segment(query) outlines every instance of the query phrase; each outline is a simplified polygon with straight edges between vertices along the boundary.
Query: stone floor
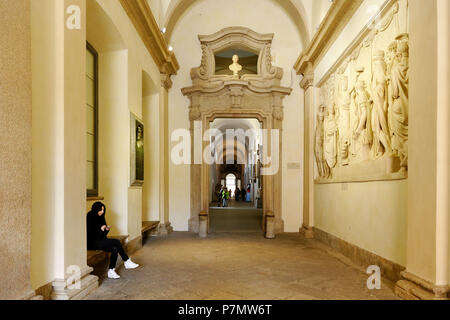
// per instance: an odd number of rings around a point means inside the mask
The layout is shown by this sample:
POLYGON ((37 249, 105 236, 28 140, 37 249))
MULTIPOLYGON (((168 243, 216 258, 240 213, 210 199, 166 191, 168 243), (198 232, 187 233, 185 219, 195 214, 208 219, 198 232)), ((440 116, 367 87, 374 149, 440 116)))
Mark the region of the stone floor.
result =
POLYGON ((224 208, 211 207, 209 212, 210 216, 210 230, 215 233, 224 232, 262 232, 263 210, 253 208, 248 205, 242 205, 242 203, 237 203, 241 204, 224 208))
POLYGON ((133 255, 133 260, 142 265, 137 270, 125 270, 122 265, 117 272, 123 277, 118 280, 102 279, 100 287, 87 298, 94 300, 118 299, 185 300, 264 300, 361 299, 396 299, 390 283, 383 282, 380 290, 367 290, 366 282, 368 277, 361 268, 352 265, 350 261, 315 240, 304 239, 300 234, 283 234, 272 240, 264 239, 260 233, 221 233, 211 234, 207 239, 200 239, 196 234, 176 232, 166 237, 153 237, 148 239, 143 248, 133 255))

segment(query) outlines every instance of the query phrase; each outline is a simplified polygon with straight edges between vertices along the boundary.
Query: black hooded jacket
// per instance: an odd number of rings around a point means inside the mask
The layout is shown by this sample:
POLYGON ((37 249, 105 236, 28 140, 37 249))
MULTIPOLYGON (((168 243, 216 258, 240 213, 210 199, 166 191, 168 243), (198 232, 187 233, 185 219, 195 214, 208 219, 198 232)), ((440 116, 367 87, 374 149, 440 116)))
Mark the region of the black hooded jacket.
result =
POLYGON ((92 209, 87 215, 87 250, 97 250, 99 241, 106 239, 107 235, 110 232, 106 230, 102 232, 101 227, 107 224, 105 219, 106 211, 106 207, 102 202, 97 202, 92 205, 92 209), (98 212, 102 210, 102 207, 104 207, 104 214, 101 216, 98 215, 98 212))

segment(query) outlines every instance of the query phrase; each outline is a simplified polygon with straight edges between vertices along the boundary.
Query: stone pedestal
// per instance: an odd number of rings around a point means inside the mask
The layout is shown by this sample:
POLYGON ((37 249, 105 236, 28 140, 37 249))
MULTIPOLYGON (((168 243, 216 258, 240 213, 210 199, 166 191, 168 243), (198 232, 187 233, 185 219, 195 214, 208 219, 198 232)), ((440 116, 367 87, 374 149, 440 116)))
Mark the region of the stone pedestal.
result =
POLYGON ((166 222, 168 223, 160 224, 159 231, 159 235, 162 236, 166 236, 171 233, 173 232, 173 227, 172 227, 170 222, 166 222))
POLYGON ((274 239, 275 237, 275 217, 273 213, 271 212, 270 212, 266 214, 266 225, 265 238, 268 239, 274 239))
POLYGON ((300 232, 304 237, 308 239, 312 239, 314 238, 314 234, 313 229, 314 228, 303 225, 301 229, 300 228, 300 232))
POLYGON ((414 275, 405 271, 401 273, 402 279, 397 282, 395 286, 395 292, 400 298, 408 300, 448 300, 448 294, 450 290, 449 286, 446 285, 442 286, 437 286, 414 275))
POLYGON ((208 233, 208 218, 209 218, 207 213, 203 213, 202 211, 199 216, 199 236, 202 238, 206 238, 208 233))

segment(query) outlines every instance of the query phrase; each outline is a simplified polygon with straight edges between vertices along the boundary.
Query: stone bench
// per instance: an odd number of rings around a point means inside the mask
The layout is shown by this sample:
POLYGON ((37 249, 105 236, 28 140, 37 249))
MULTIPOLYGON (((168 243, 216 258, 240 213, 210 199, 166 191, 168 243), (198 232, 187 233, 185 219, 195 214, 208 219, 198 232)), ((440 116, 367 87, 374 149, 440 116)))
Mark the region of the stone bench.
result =
MULTIPOLYGON (((92 267, 101 263, 102 262, 106 261, 109 257, 110 254, 106 252, 99 250, 88 250, 87 253, 87 265, 92 267)), ((108 238, 113 239, 115 239, 119 240, 124 248, 126 248, 126 241, 128 237, 128 235, 120 235, 118 236, 113 236, 108 238)))
POLYGON ((143 221, 142 223, 142 227, 141 231, 142 235, 146 234, 148 232, 152 231, 156 231, 160 223, 158 222, 160 221, 143 221))

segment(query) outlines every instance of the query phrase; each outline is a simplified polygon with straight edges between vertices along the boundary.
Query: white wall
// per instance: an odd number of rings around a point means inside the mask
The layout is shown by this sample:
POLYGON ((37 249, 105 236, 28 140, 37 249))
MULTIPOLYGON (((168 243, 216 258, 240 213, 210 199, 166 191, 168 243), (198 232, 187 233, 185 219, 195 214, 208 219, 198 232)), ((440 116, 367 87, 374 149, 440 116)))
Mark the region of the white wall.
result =
MULTIPOLYGON (((212 34, 226 27, 235 26, 244 26, 260 33, 275 33, 272 49, 275 65, 284 68, 283 86, 292 86, 293 90, 292 94, 284 100, 285 114, 283 137, 283 210, 282 215, 285 222, 285 231, 297 233, 302 222, 302 177, 301 170, 287 170, 287 163, 293 162, 300 163, 303 156, 303 94, 298 84, 300 79, 296 76, 291 77, 291 71, 302 48, 299 34, 294 24, 280 6, 271 1, 251 0, 242 1, 238 0, 202 0, 195 3, 176 25, 171 39, 171 43, 180 65, 179 75, 172 77, 174 83, 169 95, 169 133, 178 128, 189 129, 189 123, 188 112, 189 100, 181 94, 181 88, 191 86, 190 70, 200 64, 201 56, 201 50, 197 35, 202 34, 212 34)), ((175 230, 183 231, 188 229, 188 221, 190 214, 190 173, 189 166, 176 166, 170 163, 170 219, 175 230)))
POLYGON ((407 206, 408 187, 407 180, 401 181, 388 181, 340 184, 324 184, 315 186, 315 226, 320 229, 346 241, 401 265, 406 266, 406 249, 408 204, 407 206))
POLYGON ((144 167, 145 181, 143 191, 143 205, 142 221, 159 221, 159 194, 160 190, 159 185, 159 163, 160 155, 159 144, 160 138, 159 115, 159 94, 151 94, 143 97, 143 116, 144 122, 147 125, 144 132, 145 168, 144 167))
POLYGON ((127 205, 127 189, 128 177, 126 169, 129 165, 129 160, 126 156, 129 152, 129 124, 123 120, 129 117, 129 112, 127 106, 128 95, 127 84, 128 62, 128 50, 121 50, 112 52, 100 53, 99 58, 99 120, 98 161, 99 194, 105 198, 104 202, 107 208, 106 215, 108 224, 112 226, 111 235, 122 235, 127 234, 128 219, 126 214, 128 210, 127 205))

